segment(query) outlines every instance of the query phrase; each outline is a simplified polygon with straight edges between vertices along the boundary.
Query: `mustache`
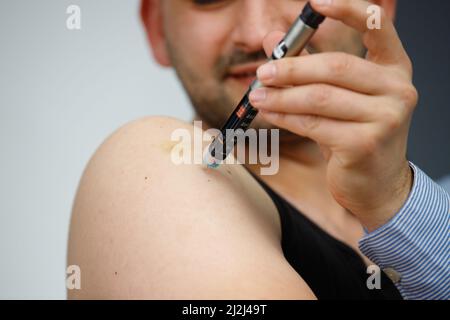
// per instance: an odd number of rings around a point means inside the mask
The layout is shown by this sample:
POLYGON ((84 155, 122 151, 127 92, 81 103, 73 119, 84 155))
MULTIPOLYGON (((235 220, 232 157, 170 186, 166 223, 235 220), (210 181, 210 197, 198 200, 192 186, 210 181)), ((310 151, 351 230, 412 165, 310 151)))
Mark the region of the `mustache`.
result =
MULTIPOLYGON (((223 78, 227 75, 229 68, 233 67, 233 66, 242 64, 258 62, 267 61, 268 57, 263 49, 250 53, 240 50, 235 50, 232 54, 220 57, 214 67, 215 75, 219 78, 223 78)), ((310 44, 308 44, 305 49, 311 54, 322 52, 317 48, 310 44)))
POLYGON ((248 53, 241 50, 236 50, 230 55, 220 57, 215 65, 215 73, 217 77, 221 78, 225 77, 229 69, 234 66, 237 65, 255 62, 266 61, 268 58, 263 49, 255 52, 248 53))

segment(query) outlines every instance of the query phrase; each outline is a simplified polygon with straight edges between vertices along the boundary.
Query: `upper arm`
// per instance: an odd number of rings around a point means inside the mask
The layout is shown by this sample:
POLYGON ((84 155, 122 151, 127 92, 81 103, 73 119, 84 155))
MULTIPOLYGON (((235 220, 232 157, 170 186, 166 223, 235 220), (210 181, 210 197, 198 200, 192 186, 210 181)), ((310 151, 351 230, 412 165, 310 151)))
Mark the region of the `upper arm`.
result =
POLYGON ((191 165, 176 166, 170 160, 170 151, 167 147, 171 131, 178 127, 193 128, 188 125, 169 118, 146 118, 127 125, 116 132, 102 145, 90 161, 82 177, 73 208, 70 234, 68 263, 81 266, 81 290, 69 290, 69 297, 74 298, 243 299, 312 298, 313 294, 301 278, 285 260, 279 242, 279 222, 270 212, 270 203, 255 203, 239 186, 255 187, 250 179, 239 166, 232 166, 227 174, 203 169, 199 166, 191 165))

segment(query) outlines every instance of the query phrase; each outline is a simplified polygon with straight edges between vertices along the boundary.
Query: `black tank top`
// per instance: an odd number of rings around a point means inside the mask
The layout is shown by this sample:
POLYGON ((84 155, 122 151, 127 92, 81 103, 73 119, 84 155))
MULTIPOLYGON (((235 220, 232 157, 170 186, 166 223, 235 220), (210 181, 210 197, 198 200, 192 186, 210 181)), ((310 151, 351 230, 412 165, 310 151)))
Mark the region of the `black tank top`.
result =
POLYGON ((282 235, 281 244, 285 258, 310 287, 318 299, 387 299, 391 300, 403 299, 395 286, 385 274, 381 271, 381 289, 368 290, 367 281, 370 275, 367 271, 367 267, 358 253, 347 245, 331 236, 304 215, 257 177, 255 177, 272 199, 277 208, 281 221, 281 229, 282 235))

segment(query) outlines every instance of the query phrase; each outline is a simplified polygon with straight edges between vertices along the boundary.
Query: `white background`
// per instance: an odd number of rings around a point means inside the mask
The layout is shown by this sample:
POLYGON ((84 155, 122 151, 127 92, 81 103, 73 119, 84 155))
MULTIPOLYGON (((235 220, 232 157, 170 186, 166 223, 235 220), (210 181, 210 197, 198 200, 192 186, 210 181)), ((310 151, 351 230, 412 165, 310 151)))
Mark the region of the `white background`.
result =
POLYGON ((82 171, 93 152, 108 135, 126 122, 146 115, 165 114, 188 120, 192 117, 190 105, 172 71, 159 68, 153 61, 139 17, 139 0, 43 0, 35 1, 13 0, 0 0, 0 200, 0 299, 18 298, 65 299, 65 274, 68 227, 72 203, 82 171), (66 29, 66 9, 71 3, 81 6, 82 28, 79 32, 66 29))

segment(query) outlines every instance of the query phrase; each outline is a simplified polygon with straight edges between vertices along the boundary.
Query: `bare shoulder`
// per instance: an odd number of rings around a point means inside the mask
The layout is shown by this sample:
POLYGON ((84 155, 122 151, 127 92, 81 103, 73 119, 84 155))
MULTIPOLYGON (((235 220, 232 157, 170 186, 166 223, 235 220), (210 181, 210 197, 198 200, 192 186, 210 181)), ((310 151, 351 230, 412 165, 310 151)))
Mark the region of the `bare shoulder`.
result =
POLYGON ((280 245, 280 226, 275 206, 259 185, 243 167, 236 165, 225 166, 221 171, 206 170, 197 164, 174 164, 170 156, 174 143, 171 139, 173 131, 181 128, 193 133, 193 126, 173 118, 159 117, 146 117, 125 125, 110 136, 98 149, 89 162, 82 176, 73 207, 69 241, 68 264, 81 266, 81 290, 68 291, 69 298, 224 299, 297 299, 314 297, 307 285, 285 260, 280 245))

